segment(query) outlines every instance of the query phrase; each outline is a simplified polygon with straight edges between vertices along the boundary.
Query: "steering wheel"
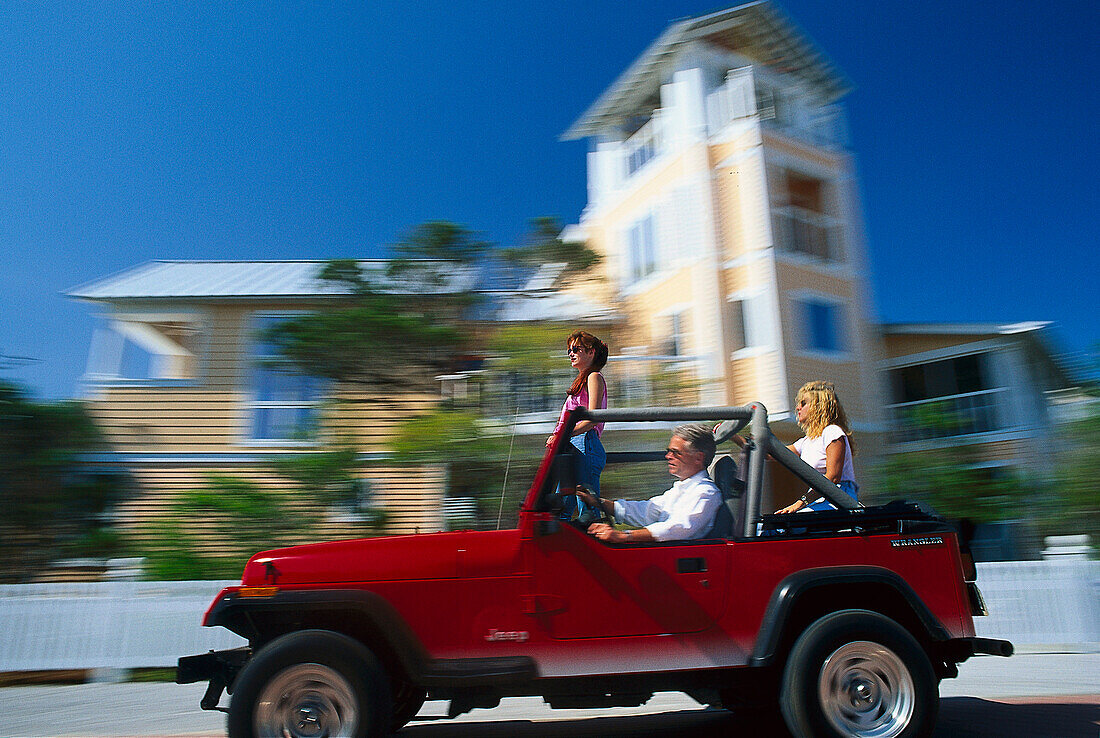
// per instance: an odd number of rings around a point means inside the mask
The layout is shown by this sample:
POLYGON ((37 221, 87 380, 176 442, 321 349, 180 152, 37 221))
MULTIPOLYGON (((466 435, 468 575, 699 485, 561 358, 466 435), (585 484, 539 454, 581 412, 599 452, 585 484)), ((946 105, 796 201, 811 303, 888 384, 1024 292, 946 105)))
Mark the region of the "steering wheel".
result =
MULTIPOLYGON (((598 504, 595 506, 588 506, 588 510, 582 515, 578 515, 577 520, 583 524, 586 529, 588 525, 597 522, 605 522, 605 517, 602 505, 598 504)), ((592 489, 586 484, 583 483, 578 485, 578 489, 588 493, 592 495, 592 489)))
POLYGON ((749 418, 734 420, 726 420, 720 423, 714 430, 714 439, 717 446, 729 440, 748 424, 749 418))

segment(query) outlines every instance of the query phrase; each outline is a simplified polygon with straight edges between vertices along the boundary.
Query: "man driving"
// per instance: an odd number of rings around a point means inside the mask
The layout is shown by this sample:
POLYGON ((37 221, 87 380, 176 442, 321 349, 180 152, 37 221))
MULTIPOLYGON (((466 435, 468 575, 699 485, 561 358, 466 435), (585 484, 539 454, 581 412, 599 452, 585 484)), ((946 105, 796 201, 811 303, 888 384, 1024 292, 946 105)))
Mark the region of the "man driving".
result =
POLYGON ((599 499, 582 490, 577 493, 587 504, 600 507, 619 522, 639 527, 633 530, 617 530, 607 523, 592 523, 587 532, 604 541, 619 543, 636 543, 701 538, 712 528, 716 512, 721 504, 721 494, 706 470, 715 453, 715 439, 710 427, 704 424, 680 425, 674 430, 665 455, 670 473, 679 480, 663 494, 644 501, 599 499))

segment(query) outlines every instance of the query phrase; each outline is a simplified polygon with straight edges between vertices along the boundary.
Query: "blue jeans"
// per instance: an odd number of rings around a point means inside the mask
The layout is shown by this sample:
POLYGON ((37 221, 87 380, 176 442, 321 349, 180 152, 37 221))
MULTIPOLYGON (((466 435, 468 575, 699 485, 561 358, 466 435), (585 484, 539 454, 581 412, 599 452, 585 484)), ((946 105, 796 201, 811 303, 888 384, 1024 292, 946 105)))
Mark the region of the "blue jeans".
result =
MULTIPOLYGON (((858 502, 858 484, 852 481, 844 480, 838 483, 839 487, 854 500, 858 502)), ((835 510, 835 506, 830 503, 823 498, 820 498, 803 509, 816 511, 823 510, 835 510)))
MULTIPOLYGON (((570 442, 578 452, 573 455, 575 463, 574 470, 576 484, 586 484, 596 497, 600 497, 599 479, 606 462, 606 453, 598 433, 593 429, 581 434, 572 436, 570 442)), ((589 510, 589 505, 575 496, 567 496, 560 516, 564 519, 571 519, 575 509, 579 516, 589 510)))

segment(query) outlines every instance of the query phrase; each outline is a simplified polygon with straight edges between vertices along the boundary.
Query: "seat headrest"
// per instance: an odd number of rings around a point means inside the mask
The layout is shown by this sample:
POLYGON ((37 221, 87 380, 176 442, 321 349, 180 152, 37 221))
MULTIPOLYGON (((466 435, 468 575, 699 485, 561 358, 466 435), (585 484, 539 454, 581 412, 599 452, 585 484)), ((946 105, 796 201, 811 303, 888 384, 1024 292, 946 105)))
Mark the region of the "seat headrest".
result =
POLYGON ((738 495, 741 489, 737 466, 732 457, 724 453, 715 457, 708 470, 710 477, 721 492, 723 499, 738 495))

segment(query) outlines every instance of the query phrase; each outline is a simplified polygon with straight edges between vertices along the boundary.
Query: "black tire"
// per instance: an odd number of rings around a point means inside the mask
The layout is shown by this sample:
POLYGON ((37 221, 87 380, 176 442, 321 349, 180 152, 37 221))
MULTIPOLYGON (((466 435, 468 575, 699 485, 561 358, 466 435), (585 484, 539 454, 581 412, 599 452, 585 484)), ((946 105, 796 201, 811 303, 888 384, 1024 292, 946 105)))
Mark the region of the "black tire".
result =
POLYGON ((395 733, 408 723, 419 711, 423 705, 427 695, 426 690, 420 687, 405 681, 395 681, 392 688, 393 696, 393 709, 390 724, 390 731, 395 733))
POLYGON ((797 639, 785 664, 780 693, 780 706, 787 726, 795 738, 927 738, 934 730, 939 706, 938 683, 927 655, 912 635, 896 622, 878 613, 865 610, 844 610, 823 617, 811 624, 797 639))
POLYGON ((325 735, 347 738, 380 738, 388 733, 392 712, 392 700, 389 680, 371 651, 357 641, 338 633, 321 630, 307 630, 281 636, 265 646, 249 661, 236 680, 228 714, 227 729, 229 738, 262 738, 286 735, 296 736, 325 735))

